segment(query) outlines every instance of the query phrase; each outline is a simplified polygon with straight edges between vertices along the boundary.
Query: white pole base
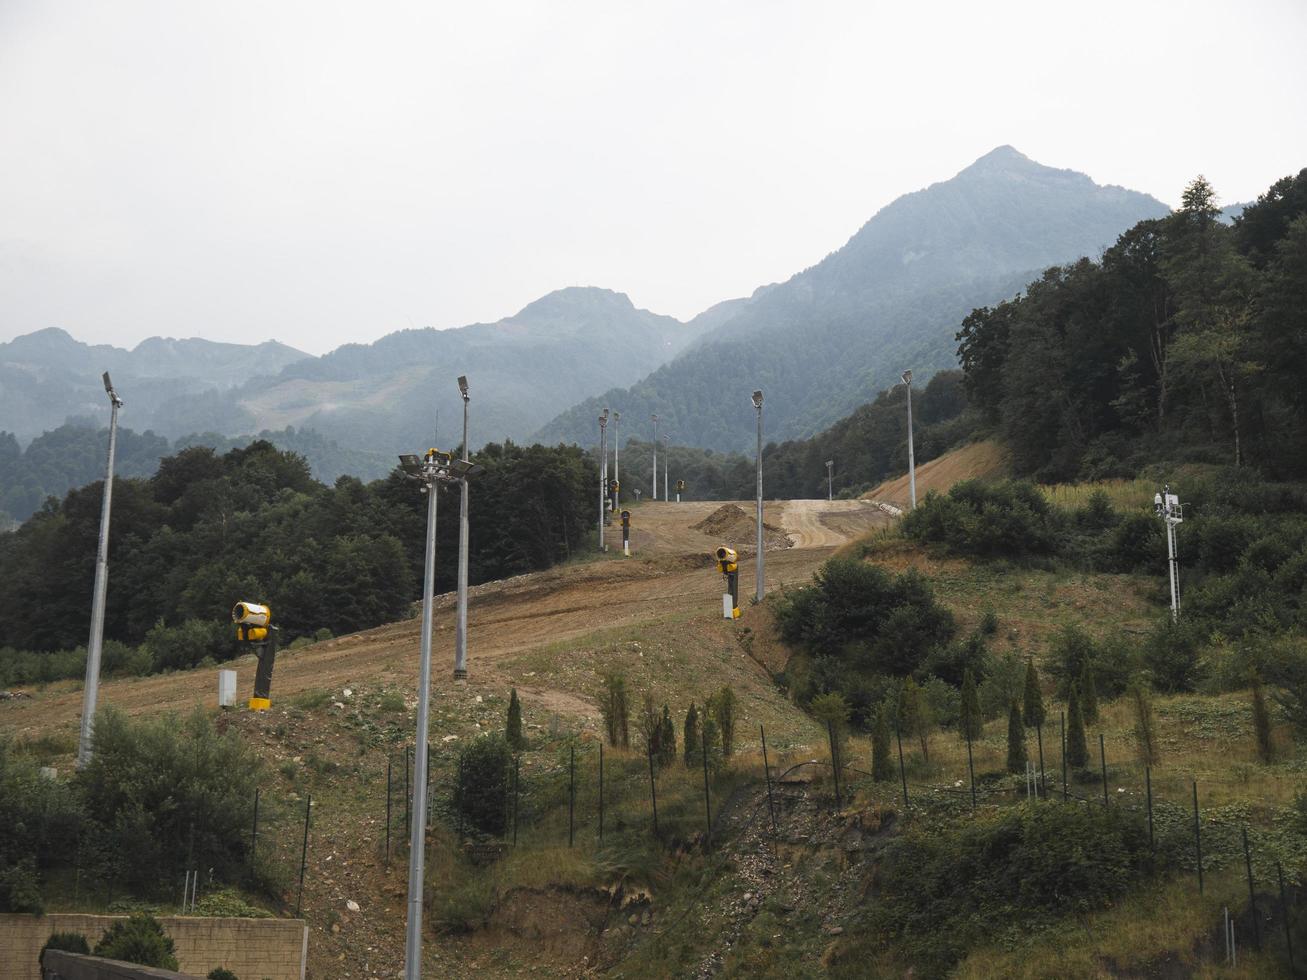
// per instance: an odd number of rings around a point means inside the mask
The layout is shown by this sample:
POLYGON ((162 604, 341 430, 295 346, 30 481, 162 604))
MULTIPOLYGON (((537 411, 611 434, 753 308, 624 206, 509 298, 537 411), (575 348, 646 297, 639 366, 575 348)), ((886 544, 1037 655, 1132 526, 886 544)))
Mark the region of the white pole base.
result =
POLYGON ((624 542, 624 554, 626 557, 630 557, 630 549, 629 540, 624 542))
POLYGON ((723 593, 723 615, 724 619, 734 619, 734 608, 731 593, 723 593))

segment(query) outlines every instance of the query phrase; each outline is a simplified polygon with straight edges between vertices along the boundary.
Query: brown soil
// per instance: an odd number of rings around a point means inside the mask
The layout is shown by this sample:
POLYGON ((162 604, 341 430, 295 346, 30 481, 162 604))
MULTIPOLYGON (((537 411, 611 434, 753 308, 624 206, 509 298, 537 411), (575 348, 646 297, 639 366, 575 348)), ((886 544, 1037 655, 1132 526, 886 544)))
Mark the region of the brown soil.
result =
MULTIPOLYGON (((968 479, 1000 478, 1011 474, 1010 453, 997 442, 987 440, 969 444, 916 467, 917 498, 919 502, 931 489, 944 494, 956 483, 968 479)), ((908 508, 910 499, 909 477, 906 473, 882 484, 864 495, 865 499, 886 503, 901 509, 908 508)))
MULTIPOLYGON (((693 525, 692 529, 719 540, 743 553, 756 554, 756 519, 736 504, 726 504, 719 507, 704 519, 693 525), (752 549, 740 542, 749 542, 753 544, 752 549)), ((767 522, 764 509, 763 535, 764 549, 771 550, 791 547, 792 541, 783 530, 767 522)))

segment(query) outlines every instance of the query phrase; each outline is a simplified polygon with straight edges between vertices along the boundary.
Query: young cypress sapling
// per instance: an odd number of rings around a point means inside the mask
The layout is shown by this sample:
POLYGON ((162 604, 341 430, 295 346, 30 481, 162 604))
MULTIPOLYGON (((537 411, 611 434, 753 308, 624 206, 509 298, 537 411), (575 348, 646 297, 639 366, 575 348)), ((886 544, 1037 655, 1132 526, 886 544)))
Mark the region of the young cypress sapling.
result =
POLYGON ((1007 770, 1012 773, 1025 773, 1028 759, 1026 749, 1024 728, 1020 708, 1017 702, 1013 701, 1009 713, 1007 756, 1007 770))
POLYGON ((1067 764, 1073 769, 1083 769, 1087 766, 1089 758, 1085 732, 1085 726, 1078 685, 1073 685, 1069 693, 1067 710, 1066 753, 1067 764))

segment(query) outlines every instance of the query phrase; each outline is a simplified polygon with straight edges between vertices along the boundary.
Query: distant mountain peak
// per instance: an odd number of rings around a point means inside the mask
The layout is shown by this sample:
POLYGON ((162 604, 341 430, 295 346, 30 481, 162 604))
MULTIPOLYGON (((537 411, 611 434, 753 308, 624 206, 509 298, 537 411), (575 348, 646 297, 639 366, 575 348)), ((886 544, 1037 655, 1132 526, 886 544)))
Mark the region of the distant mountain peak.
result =
POLYGON ((1004 144, 986 153, 959 173, 959 177, 971 175, 987 175, 999 173, 1027 173, 1054 170, 1028 157, 1010 145, 1004 144))
POLYGON ((572 286, 555 290, 528 304, 519 311, 512 319, 529 318, 534 315, 547 315, 586 309, 611 309, 634 310, 634 305, 628 296, 624 293, 600 287, 586 286, 572 286))

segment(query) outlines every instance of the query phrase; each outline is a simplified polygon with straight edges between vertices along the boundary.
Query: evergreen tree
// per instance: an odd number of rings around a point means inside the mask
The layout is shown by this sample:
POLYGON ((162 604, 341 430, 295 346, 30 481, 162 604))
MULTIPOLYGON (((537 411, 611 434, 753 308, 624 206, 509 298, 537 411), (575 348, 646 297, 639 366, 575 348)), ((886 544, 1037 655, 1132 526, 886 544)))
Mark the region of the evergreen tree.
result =
POLYGON ((525 744, 522 721, 521 705, 515 688, 512 688, 507 712, 506 737, 510 746, 516 750, 522 749, 525 744))
POLYGON ((884 704, 877 713, 872 742, 872 772, 873 780, 879 782, 890 781, 894 776, 894 767, 891 759, 889 710, 884 704))
POLYGON ((928 705, 919 687, 910 675, 904 683, 902 691, 901 714, 902 733, 917 735, 925 761, 929 763, 929 734, 933 722, 928 705))
POLYGON ((699 712, 692 701, 687 712, 683 729, 684 760, 687 767, 692 768, 699 762, 700 754, 699 712))
POLYGON ((1082 716, 1083 721, 1088 724, 1098 721, 1099 713, 1097 691, 1091 667, 1087 658, 1083 663, 1080 678, 1078 683, 1082 716))
POLYGON ((1270 717, 1260 676, 1255 671, 1252 676, 1252 713, 1258 758, 1264 763, 1272 762, 1274 752, 1270 717))
POLYGON ((1141 762, 1146 766, 1151 766, 1156 764, 1160 756, 1153 714, 1151 699, 1148 689, 1140 679, 1136 678, 1132 683, 1129 690, 1130 702, 1135 717, 1134 732, 1138 754, 1141 762))
POLYGON ((711 712, 716 722, 721 735, 722 750, 724 756, 730 756, 733 751, 735 716, 737 701, 736 696, 731 686, 727 685, 722 687, 712 699, 710 703, 711 712))
POLYGON ((1041 725, 1045 719, 1045 708, 1043 703, 1038 674, 1032 659, 1028 659, 1025 680, 1023 699, 1023 719, 1026 727, 1035 728, 1041 725))
POLYGON ((605 724, 605 730, 609 744, 615 747, 629 747, 629 696, 624 675, 614 671, 604 675, 604 689, 599 708, 605 724))
POLYGON ((713 717, 711 712, 705 711, 702 718, 701 747, 701 754, 695 761, 702 766, 702 751, 706 746, 708 767, 711 772, 715 773, 721 768, 723 761, 720 731, 713 717))
POLYGON ((1073 685, 1069 693, 1067 709, 1066 758, 1068 766, 1074 769, 1084 769, 1088 764, 1089 758, 1086 740, 1085 725, 1078 685, 1073 685))
POLYGON ((961 695, 959 723, 959 735, 964 740, 975 740, 981 737, 983 729, 983 717, 981 712, 976 684, 971 669, 967 668, 964 673, 961 695))
POLYGON ((1011 706, 1009 715, 1007 757, 1007 770, 1012 773, 1022 773, 1026 772, 1027 755, 1023 722, 1019 705, 1014 701, 1011 706))
POLYGON ((677 755, 677 749, 675 728, 668 705, 664 705, 660 725, 659 754, 659 763, 664 767, 673 763, 677 755))

